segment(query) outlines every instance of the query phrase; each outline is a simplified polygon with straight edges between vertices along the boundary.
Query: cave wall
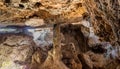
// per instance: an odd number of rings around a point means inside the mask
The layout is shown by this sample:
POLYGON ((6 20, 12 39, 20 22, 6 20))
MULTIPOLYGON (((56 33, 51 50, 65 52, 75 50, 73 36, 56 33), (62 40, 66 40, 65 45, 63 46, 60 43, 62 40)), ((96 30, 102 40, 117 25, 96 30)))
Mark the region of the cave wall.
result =
POLYGON ((120 1, 118 0, 0 0, 0 69, 120 69, 120 16, 120 1))

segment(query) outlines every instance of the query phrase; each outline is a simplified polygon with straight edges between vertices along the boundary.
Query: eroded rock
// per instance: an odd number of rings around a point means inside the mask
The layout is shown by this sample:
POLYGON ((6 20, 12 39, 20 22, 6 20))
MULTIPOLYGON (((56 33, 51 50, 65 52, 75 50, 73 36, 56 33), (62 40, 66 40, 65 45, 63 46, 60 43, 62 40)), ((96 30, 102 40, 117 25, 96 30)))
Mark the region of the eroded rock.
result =
POLYGON ((28 64, 30 64, 31 60, 30 58, 31 58, 33 51, 34 44, 30 37, 23 35, 17 35, 19 36, 15 35, 7 35, 5 36, 1 35, 0 37, 5 38, 7 39, 4 39, 3 43, 0 44, 0 69, 9 69, 7 68, 16 69, 21 69, 28 64))
POLYGON ((120 67, 120 36, 119 11, 119 7, 120 1, 116 0, 63 0, 0 0, 0 54, 0 69, 119 69, 120 67))

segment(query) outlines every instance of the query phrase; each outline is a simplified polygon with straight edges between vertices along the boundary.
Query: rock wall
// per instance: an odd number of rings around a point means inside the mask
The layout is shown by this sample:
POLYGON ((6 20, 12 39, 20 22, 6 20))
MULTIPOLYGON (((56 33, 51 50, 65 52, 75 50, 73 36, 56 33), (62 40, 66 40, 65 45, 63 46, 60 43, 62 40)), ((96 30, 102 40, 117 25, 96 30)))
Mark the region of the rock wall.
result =
POLYGON ((0 69, 120 69, 120 16, 120 12, 119 14, 120 8, 120 1, 118 0, 0 0, 0 69))

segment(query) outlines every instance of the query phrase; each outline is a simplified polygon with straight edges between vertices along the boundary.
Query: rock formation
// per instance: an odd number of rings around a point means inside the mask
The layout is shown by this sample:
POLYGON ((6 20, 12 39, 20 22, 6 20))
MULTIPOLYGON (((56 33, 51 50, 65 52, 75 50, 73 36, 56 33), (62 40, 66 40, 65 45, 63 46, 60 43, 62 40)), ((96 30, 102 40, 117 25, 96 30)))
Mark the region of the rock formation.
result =
POLYGON ((120 69, 120 22, 120 1, 118 0, 0 0, 0 69, 120 69))

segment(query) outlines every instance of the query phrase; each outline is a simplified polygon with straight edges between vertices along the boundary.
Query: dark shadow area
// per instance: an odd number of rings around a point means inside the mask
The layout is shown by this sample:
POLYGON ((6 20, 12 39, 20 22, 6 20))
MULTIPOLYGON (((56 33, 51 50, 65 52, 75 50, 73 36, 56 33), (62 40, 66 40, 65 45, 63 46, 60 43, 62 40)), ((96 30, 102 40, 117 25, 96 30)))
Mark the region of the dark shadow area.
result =
POLYGON ((10 3, 12 1, 8 0, 5 0, 5 3, 10 3))
POLYGON ((22 3, 26 3, 30 1, 28 0, 21 0, 22 3))

